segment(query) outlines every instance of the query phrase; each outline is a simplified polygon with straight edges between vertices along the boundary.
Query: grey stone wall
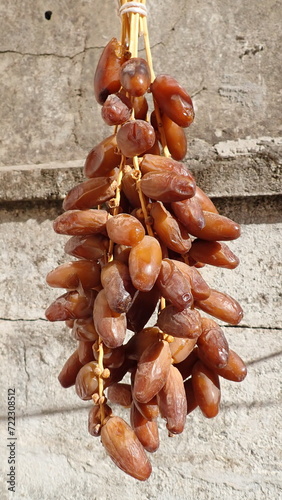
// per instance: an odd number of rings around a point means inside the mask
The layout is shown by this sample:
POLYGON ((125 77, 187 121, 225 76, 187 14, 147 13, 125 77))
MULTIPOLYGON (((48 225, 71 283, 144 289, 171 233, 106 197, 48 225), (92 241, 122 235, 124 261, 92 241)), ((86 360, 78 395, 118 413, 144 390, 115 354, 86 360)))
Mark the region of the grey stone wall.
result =
POLYGON ((187 163, 195 174, 199 185, 211 195, 221 212, 242 224, 242 237, 230 245, 242 262, 235 271, 203 269, 204 276, 211 285, 232 295, 243 305, 245 315, 240 327, 224 327, 229 343, 248 363, 248 377, 241 385, 223 381, 221 410, 217 419, 207 420, 197 410, 188 417, 185 432, 180 436, 168 439, 164 423, 160 422, 161 447, 152 457, 153 473, 148 482, 140 484, 114 467, 99 443, 87 433, 88 403, 79 401, 72 388, 64 391, 57 381, 57 373, 75 346, 68 332, 62 324, 49 324, 44 317, 44 310, 59 293, 46 287, 46 273, 67 259, 62 252, 65 238, 52 232, 52 221, 61 211, 61 202, 68 189, 81 180, 83 160, 88 151, 108 133, 92 94, 93 72, 101 50, 110 37, 120 35, 114 0, 46 2, 41 0, 4 2, 0 3, 1 27, 0 34, 1 116, 0 139, 0 315, 1 469, 0 499, 33 500, 109 500, 118 499, 187 500, 260 500, 281 498, 282 483, 281 472, 281 322, 282 318, 281 269, 282 203, 281 188, 281 77, 278 61, 281 50, 281 2, 273 0, 247 2, 226 0, 155 2, 149 0, 151 41, 156 72, 171 72, 194 96, 196 122, 188 131, 190 146, 187 163), (6 480, 8 470, 7 389, 15 386, 17 399, 16 442, 16 493, 8 492, 6 480), (49 21, 45 17, 45 11, 53 12, 49 21))

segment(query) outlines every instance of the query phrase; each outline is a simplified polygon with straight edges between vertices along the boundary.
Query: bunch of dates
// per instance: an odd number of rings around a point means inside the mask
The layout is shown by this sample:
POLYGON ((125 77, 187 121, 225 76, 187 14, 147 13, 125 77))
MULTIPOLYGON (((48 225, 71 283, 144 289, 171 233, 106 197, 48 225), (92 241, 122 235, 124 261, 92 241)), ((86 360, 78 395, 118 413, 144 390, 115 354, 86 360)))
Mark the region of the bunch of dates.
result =
POLYGON ((219 214, 211 199, 198 187, 192 174, 181 161, 185 156, 187 147, 184 129, 192 123, 194 114, 191 98, 174 78, 164 74, 153 79, 146 59, 134 57, 116 39, 112 39, 105 48, 99 60, 94 79, 95 97, 102 107, 102 116, 107 124, 114 127, 113 132, 90 151, 85 161, 84 172, 87 179, 70 190, 63 203, 64 213, 54 221, 54 229, 58 234, 70 235, 64 251, 77 259, 59 266, 47 275, 47 284, 68 290, 49 306, 45 316, 51 321, 65 321, 77 343, 77 348, 63 366, 58 378, 63 387, 74 386, 81 400, 92 400, 94 404, 89 413, 88 429, 91 435, 99 436, 108 454, 122 470, 140 480, 147 480, 152 470, 146 452, 155 452, 159 445, 158 418, 164 418, 170 436, 182 433, 187 415, 198 407, 208 419, 217 416, 220 400, 220 376, 239 383, 246 375, 246 366, 239 356, 231 349, 221 327, 211 316, 225 323, 237 325, 242 317, 242 310, 238 302, 223 292, 210 288, 198 270, 205 264, 231 269, 240 263, 225 242, 240 237, 239 224, 219 214), (110 403, 130 408, 130 424, 112 412, 110 403), (147 97, 150 92, 155 109, 149 114, 147 97))

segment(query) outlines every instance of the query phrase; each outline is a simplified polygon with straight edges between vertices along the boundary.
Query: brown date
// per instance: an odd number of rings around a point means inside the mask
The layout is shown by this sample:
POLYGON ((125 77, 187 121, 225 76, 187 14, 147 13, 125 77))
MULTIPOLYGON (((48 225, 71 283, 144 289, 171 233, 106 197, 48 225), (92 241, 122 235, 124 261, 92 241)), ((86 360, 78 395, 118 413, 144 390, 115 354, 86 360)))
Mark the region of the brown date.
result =
POLYGON ((114 247, 114 251, 113 253, 114 259, 123 263, 128 264, 128 261, 131 248, 130 246, 116 244, 114 247))
POLYGON ((218 413, 221 393, 220 392, 220 387, 218 375, 205 366, 200 360, 194 366, 192 372, 192 382, 195 399, 200 408, 202 412, 207 418, 211 418, 215 417, 218 413))
POLYGON ((110 94, 107 98, 102 107, 101 112, 102 117, 105 122, 110 126, 120 125, 126 122, 130 118, 131 114, 131 107, 129 99, 128 104, 117 95, 115 94, 110 94))
POLYGON ((205 224, 205 220, 203 211, 200 204, 197 200, 195 196, 194 197, 181 201, 172 203, 171 207, 174 213, 178 219, 184 226, 189 228, 193 225, 201 230, 205 224))
POLYGON ((86 290, 93 288, 95 288, 100 285, 100 266, 98 263, 85 260, 80 260, 72 262, 66 263, 59 266, 47 274, 46 280, 49 286, 57 288, 76 289, 80 287, 86 290))
POLYGON ((161 120, 162 118, 162 124, 164 131, 168 149, 173 159, 178 161, 182 160, 185 156, 187 152, 187 141, 185 133, 182 127, 181 127, 173 121, 165 114, 163 114, 161 120))
POLYGON ((224 293, 211 289, 211 292, 208 298, 204 300, 195 300, 195 307, 196 307, 213 316, 223 321, 233 325, 237 325, 241 320, 243 316, 243 311, 239 303, 234 299, 228 295, 224 293))
POLYGON ((130 95, 135 97, 139 97, 145 94, 150 86, 151 80, 150 70, 147 61, 139 57, 131 58, 122 65, 120 73, 120 81, 122 86, 130 95))
MULTIPOLYGON (((91 435, 96 437, 100 436, 101 428, 101 420, 102 416, 101 412, 101 408, 99 405, 95 405, 90 409, 88 417, 88 431, 91 435)), ((106 404, 103 407, 104 417, 107 417, 111 415, 112 411, 110 407, 106 404)))
POLYGON ((170 301, 174 306, 180 310, 191 306, 193 302, 193 298, 191 293, 191 289, 190 282, 177 267, 172 260, 168 259, 164 259, 162 262, 161 269, 157 279, 156 283, 162 295, 165 299, 170 301))
POLYGON ((106 235, 106 223, 109 217, 109 213, 105 210, 93 209, 95 210, 72 210, 64 213, 59 216, 55 219, 53 223, 53 227, 55 232, 60 234, 75 235, 87 235, 95 233, 101 233, 106 235))
POLYGON ((63 205, 63 210, 73 210, 78 209, 82 210, 94 208, 96 206, 103 203, 113 197, 114 197, 117 184, 113 177, 95 177, 81 183, 76 186, 69 191, 64 200, 63 205))
POLYGON ((75 319, 86 318, 91 314, 96 293, 92 291, 85 291, 83 295, 76 291, 70 291, 57 298, 47 309, 45 313, 46 318, 50 321, 64 321, 68 319, 75 319))
POLYGON ((222 242, 212 241, 207 241, 199 239, 195 239, 192 244, 191 248, 189 251, 189 258, 190 256, 197 262, 202 262, 211 265, 224 268, 232 269, 236 268, 239 264, 239 260, 229 248, 226 244, 222 242))
POLYGON ((155 395, 149 402, 145 403, 141 403, 136 400, 133 401, 135 405, 143 416, 145 418, 148 420, 153 420, 157 418, 159 414, 159 408, 157 402, 157 398, 155 395))
POLYGON ((185 424, 187 412, 187 404, 185 391, 182 377, 177 368, 172 365, 171 364, 169 374, 164 385, 157 395, 158 404, 161 416, 167 421, 166 426, 170 433, 177 434, 183 432, 185 424))
POLYGON ((215 324, 210 324, 211 322, 205 318, 202 318, 202 332, 197 340, 198 350, 198 354, 200 358, 204 363, 207 358, 210 367, 217 368, 221 368, 227 364, 229 352, 229 348, 227 340, 221 328, 216 322, 212 321, 215 324))
POLYGON ((169 343, 173 363, 176 364, 180 363, 186 359, 193 350, 195 345, 197 341, 197 339, 182 338, 177 338, 175 337, 173 341, 174 342, 169 343))
POLYGON ((155 310, 160 298, 160 293, 158 287, 155 285, 150 291, 146 292, 138 291, 134 298, 132 305, 127 313, 127 328, 135 332, 139 332, 146 324, 151 317, 155 310))
POLYGON ((241 232, 240 225, 228 218, 211 212, 203 211, 205 223, 204 227, 201 230, 192 220, 186 221, 185 225, 189 232, 192 235, 203 240, 214 241, 226 241, 235 239, 239 237, 241 232))
POLYGON ((150 291, 153 287, 160 271, 162 259, 162 253, 160 245, 154 237, 146 235, 139 243, 132 248, 129 257, 129 270, 132 283, 136 289, 145 292, 150 291))
POLYGON ((162 173, 165 171, 177 175, 186 176, 191 184, 193 188, 192 189, 194 194, 196 187, 196 183, 194 178, 191 173, 184 164, 171 158, 166 157, 162 156, 149 154, 145 154, 140 164, 140 168, 143 175, 151 172, 162 173))
POLYGON ((142 403, 147 403, 158 393, 165 383, 168 375, 171 362, 171 355, 169 345, 166 341, 158 341, 147 347, 141 356, 138 363, 134 381, 133 392, 133 398, 142 403))
POLYGON ((230 349, 229 350, 229 354, 227 363, 224 367, 220 368, 212 368, 209 363, 207 359, 202 360, 208 367, 213 369, 217 374, 226 379, 231 381, 238 382, 243 381, 247 374, 247 368, 245 364, 242 360, 237 353, 230 349))
POLYGON ((185 338, 189 338, 193 339, 199 337, 201 330, 201 319, 200 315, 197 310, 187 308, 181 311, 180 311, 175 307, 170 305, 161 310, 158 319, 157 324, 162 331, 168 334, 176 337, 185 338))
POLYGON ((58 376, 58 379, 62 387, 67 388, 73 386, 75 383, 76 378, 79 371, 82 367, 84 365, 80 362, 79 357, 78 350, 77 350, 73 352, 73 353, 67 360, 65 363, 58 376))
POLYGON ((146 480, 150 476, 152 469, 151 465, 146 455, 143 447, 132 428, 121 418, 116 416, 115 416, 107 418, 108 419, 101 429, 101 440, 104 447, 107 452, 116 465, 126 473, 139 480, 146 480))
POLYGON ((145 231, 143 225, 134 217, 128 214, 124 213, 119 213, 121 214, 115 215, 108 220, 106 224, 106 227, 109 238, 113 241, 118 244, 129 246, 133 246, 140 242, 145 237, 145 231))
POLYGON ((190 378, 184 382, 184 385, 187 403, 187 414, 191 413, 196 407, 197 409, 198 404, 195 397, 193 389, 192 378, 190 378))
POLYGON ((78 349, 79 361, 84 365, 94 360, 94 356, 92 346, 93 348, 93 342, 89 341, 79 340, 78 345, 78 349))
POLYGON ((213 213, 218 214, 218 212, 215 206, 211 200, 205 193, 203 190, 201 190, 197 185, 195 193, 195 198, 197 199, 201 206, 202 210, 213 213))
POLYGON ((89 341, 95 342, 98 338, 98 334, 96 331, 94 326, 92 314, 91 315, 91 316, 86 318, 80 319, 75 320, 74 323, 72 331, 72 335, 74 339, 79 340, 89 341))
POLYGON ((139 360, 142 354, 146 348, 162 338, 162 335, 158 327, 148 327, 141 330, 137 333, 131 337, 126 345, 126 354, 129 359, 139 360))
POLYGON ((76 392, 79 397, 83 400, 90 400, 93 394, 97 392, 98 386, 98 380, 96 372, 98 365, 96 361, 91 361, 83 366, 78 373, 75 384, 76 392))
POLYGON ((106 46, 103 51, 98 62, 94 77, 94 93, 98 103, 103 104, 109 95, 117 92, 120 88, 120 69, 126 58, 125 50, 121 44, 116 38, 112 38, 106 46))
POLYGON ((131 305, 135 291, 130 279, 129 270, 126 264, 115 260, 112 260, 102 268, 101 275, 101 282, 104 289, 107 301, 111 310, 120 313, 127 312, 131 305))
POLYGON ((121 184, 122 188, 123 191, 131 206, 137 208, 141 207, 140 197, 139 196, 136 183, 136 178, 133 170, 130 166, 126 165, 124 169, 124 173, 121 184))
POLYGON ((94 303, 93 316, 95 328, 102 339, 106 346, 112 348, 116 348, 122 345, 126 334, 126 317, 124 313, 120 314, 115 312, 111 310, 107 301, 106 296, 105 290, 103 288, 98 294, 94 303))
POLYGON ((131 406, 132 402, 132 398, 131 385, 129 384, 118 382, 120 383, 115 383, 110 386, 107 390, 107 396, 110 401, 114 404, 117 404, 122 406, 128 408, 131 406))
POLYGON ((109 244, 109 239, 100 234, 95 235, 81 236, 74 236, 70 238, 66 244, 64 249, 67 254, 80 258, 97 261, 99 259, 103 258, 108 250, 109 244))
POLYGON ((194 111, 192 101, 190 97, 187 93, 174 78, 168 75, 158 75, 150 87, 154 98, 157 102, 161 109, 170 119, 181 127, 188 127, 194 121, 194 111))
POLYGON ((158 201, 151 204, 150 209, 150 215, 153 219, 154 222, 153 227, 155 231, 164 244, 170 249, 178 253, 183 254, 187 253, 191 247, 191 241, 190 236, 188 232, 184 226, 173 217, 160 201, 158 201))
POLYGON ((195 267, 190 266, 183 262, 177 260, 173 260, 174 263, 189 280, 190 280, 191 290, 193 297, 198 300, 203 300, 209 297, 210 293, 210 289, 208 285, 202 277, 195 267))
POLYGON ((148 109, 148 103, 144 95, 139 97, 134 97, 132 101, 133 101, 133 103, 134 115, 135 119, 146 120, 148 109))
POLYGON ((137 437, 145 449, 149 452, 154 452, 158 449, 159 445, 159 439, 158 426, 156 420, 148 420, 141 414, 136 406, 133 401, 131 407, 130 418, 130 422, 132 427, 135 432, 137 437))
POLYGON ((184 360, 177 364, 177 367, 181 374, 184 381, 189 377, 191 376, 193 367, 198 360, 199 360, 198 353, 198 349, 196 346, 184 360))
POLYGON ((150 124, 145 121, 141 120, 132 120, 122 125, 118 131, 116 136, 117 144, 123 155, 130 158, 134 156, 140 155, 149 149, 154 145, 155 141, 155 133, 153 128, 150 124))
MULTIPOLYGON (((103 351, 103 363, 104 367, 110 368, 111 374, 111 382, 112 384, 114 379, 113 376, 113 369, 118 369, 124 366, 126 362, 125 355, 125 350, 123 345, 120 346, 116 348, 110 348, 105 345, 104 344, 103 351)), ((99 356, 99 351, 95 349, 94 352, 94 356, 97 361, 99 356)))
POLYGON ((89 153, 86 159, 84 166, 84 175, 89 178, 105 176, 109 175, 113 175, 113 170, 120 165, 121 159, 121 155, 118 151, 117 147, 116 136, 112 135, 105 139, 92 149, 89 153))
POLYGON ((194 195, 195 189, 195 182, 187 176, 181 175, 176 175, 171 172, 166 171, 162 172, 149 172, 143 176, 140 182, 142 192, 151 199, 161 201, 167 203, 184 200, 194 195))

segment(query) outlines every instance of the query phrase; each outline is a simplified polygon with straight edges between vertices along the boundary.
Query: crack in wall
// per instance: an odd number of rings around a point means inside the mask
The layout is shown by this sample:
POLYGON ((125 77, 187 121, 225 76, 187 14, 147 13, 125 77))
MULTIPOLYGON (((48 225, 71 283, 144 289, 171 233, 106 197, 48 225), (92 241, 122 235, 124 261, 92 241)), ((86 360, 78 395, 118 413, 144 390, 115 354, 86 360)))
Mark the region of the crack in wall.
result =
POLYGON ((102 50, 106 47, 104 46, 92 46, 88 47, 84 46, 83 50, 76 53, 72 55, 68 55, 58 54, 50 52, 42 53, 22 52, 14 50, 7 50, 1 51, 0 49, 0 54, 14 54, 22 56, 41 57, 55 57, 63 59, 69 59, 71 60, 75 58, 80 55, 85 54, 87 51, 92 50, 102 50))

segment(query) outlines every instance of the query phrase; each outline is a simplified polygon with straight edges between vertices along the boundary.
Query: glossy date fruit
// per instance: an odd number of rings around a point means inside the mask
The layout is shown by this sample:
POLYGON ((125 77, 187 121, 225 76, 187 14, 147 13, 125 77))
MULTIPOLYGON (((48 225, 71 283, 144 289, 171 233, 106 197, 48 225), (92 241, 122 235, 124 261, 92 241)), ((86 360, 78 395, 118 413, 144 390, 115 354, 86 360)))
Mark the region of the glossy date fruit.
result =
POLYGON ((112 175, 115 168, 119 166, 121 161, 121 155, 119 151, 118 152, 116 137, 115 135, 111 135, 105 139, 92 149, 87 156, 84 166, 84 175, 89 178, 105 176, 106 175, 112 175))
POLYGON ((121 86, 120 81, 120 70, 122 65, 126 59, 126 52, 124 48, 116 38, 112 38, 103 51, 98 62, 94 77, 94 93, 98 103, 103 104, 109 95, 118 92, 121 86))
POLYGON ((85 260, 80 260, 78 261, 66 263, 59 266, 47 274, 46 281, 49 286, 57 288, 76 289, 81 286, 85 290, 97 287, 100 283, 100 267, 98 263, 85 260))
POLYGON ((173 77, 164 74, 162 75, 158 75, 150 87, 154 97, 161 109, 169 118, 181 127, 186 127, 190 126, 194 119, 194 111, 192 101, 190 97, 187 93, 173 77))
POLYGON ((241 320, 243 316, 243 311, 241 307, 237 301, 228 295, 213 289, 211 289, 211 292, 208 298, 204 300, 196 300, 194 306, 213 316, 223 321, 233 325, 237 325, 241 320))
POLYGON ((218 375, 205 366, 200 360, 194 366, 192 372, 192 382, 195 399, 201 410, 204 415, 208 418, 213 418, 218 414, 221 395, 220 389, 220 385, 218 375))
POLYGON ((146 235, 141 241, 132 248, 129 257, 129 270, 132 283, 136 289, 145 292, 151 291, 158 277, 160 271, 162 259, 162 253, 160 245, 154 237, 146 235))
POLYGON ((145 60, 139 57, 129 59, 123 64, 120 71, 120 81, 122 86, 131 96, 135 97, 139 97, 144 95, 147 91, 149 87, 151 82, 151 78, 150 71, 148 64, 145 60))
POLYGON ((107 235, 106 230, 106 223, 110 215, 106 210, 101 210, 96 209, 92 210, 71 210, 64 213, 56 218, 53 223, 53 227, 55 232, 60 234, 73 235, 87 235, 100 233, 101 234, 107 235))
POLYGON ((174 218, 168 210, 164 206, 160 201, 156 201, 150 205, 150 215, 153 219, 154 222, 153 227, 160 239, 165 245, 168 248, 180 254, 185 254, 190 250, 191 246, 191 241, 190 236, 188 232, 184 226, 174 218))

